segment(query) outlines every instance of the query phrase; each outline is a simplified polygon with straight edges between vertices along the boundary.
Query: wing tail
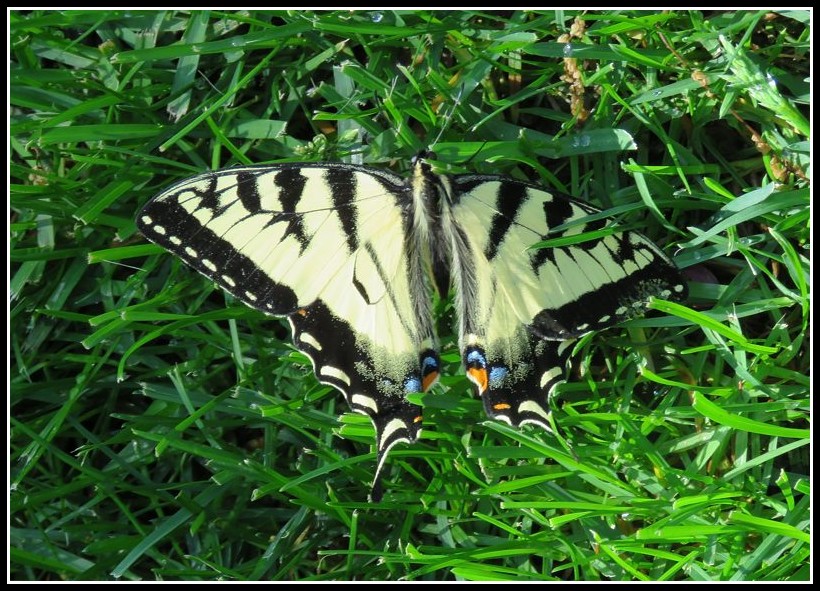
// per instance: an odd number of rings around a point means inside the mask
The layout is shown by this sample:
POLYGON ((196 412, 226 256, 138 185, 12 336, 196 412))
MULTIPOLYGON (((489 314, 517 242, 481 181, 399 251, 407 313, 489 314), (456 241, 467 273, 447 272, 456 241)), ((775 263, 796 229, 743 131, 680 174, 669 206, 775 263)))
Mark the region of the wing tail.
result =
POLYGON ((422 408, 405 400, 405 394, 426 391, 437 381, 440 370, 440 359, 433 349, 424 349, 418 358, 408 360, 395 379, 377 370, 369 351, 361 346, 349 324, 334 316, 323 302, 319 301, 289 316, 295 345, 311 359, 316 376, 321 382, 332 386, 342 392, 351 410, 369 416, 376 432, 377 462, 371 497, 377 503, 382 497, 381 477, 389 451, 399 443, 414 443, 420 435, 422 426, 422 408), (352 367, 355 371, 344 371, 352 367))

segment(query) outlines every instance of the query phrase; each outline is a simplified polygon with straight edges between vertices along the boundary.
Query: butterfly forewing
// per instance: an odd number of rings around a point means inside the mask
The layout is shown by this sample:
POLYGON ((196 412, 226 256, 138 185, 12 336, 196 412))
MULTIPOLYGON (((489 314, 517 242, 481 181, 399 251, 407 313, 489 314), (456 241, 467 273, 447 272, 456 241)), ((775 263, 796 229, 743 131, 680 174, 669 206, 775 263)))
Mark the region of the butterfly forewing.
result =
POLYGON ((500 177, 464 175, 455 178, 453 217, 461 223, 472 243, 480 295, 466 316, 474 315, 469 321, 495 335, 515 329, 509 318, 498 319, 497 308, 509 310, 525 324, 529 324, 543 339, 562 340, 607 327, 643 311, 650 296, 681 299, 686 289, 674 264, 650 241, 637 232, 614 232, 598 239, 583 241, 568 246, 536 249, 531 246, 546 239, 598 231, 605 226, 604 220, 572 225, 561 233, 553 233, 554 228, 588 217, 597 210, 567 197, 550 193, 530 184, 500 177))

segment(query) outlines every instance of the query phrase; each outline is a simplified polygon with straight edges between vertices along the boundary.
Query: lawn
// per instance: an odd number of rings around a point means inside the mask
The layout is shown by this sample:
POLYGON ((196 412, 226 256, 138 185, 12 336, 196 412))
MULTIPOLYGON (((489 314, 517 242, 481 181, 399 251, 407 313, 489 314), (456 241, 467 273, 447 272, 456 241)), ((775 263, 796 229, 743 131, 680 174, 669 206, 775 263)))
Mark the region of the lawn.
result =
POLYGON ((810 283, 809 12, 800 11, 171 11, 10 11, 9 450, 9 579, 20 581, 134 580, 803 581, 810 579, 810 283), (363 164, 407 175, 414 156, 429 148, 445 171, 505 174, 594 204, 627 228, 638 229, 671 256, 689 281, 689 298, 681 304, 656 299, 651 313, 576 341, 566 379, 551 398, 553 433, 488 421, 461 368, 449 301, 436 302, 445 376, 430 392, 411 396, 425 410, 422 438, 390 452, 381 503, 368 500, 375 463, 374 432, 368 417, 350 412, 339 392, 317 381, 308 358, 292 346, 287 322, 250 309, 138 233, 136 213, 152 197, 183 178, 233 165, 309 161, 363 164))

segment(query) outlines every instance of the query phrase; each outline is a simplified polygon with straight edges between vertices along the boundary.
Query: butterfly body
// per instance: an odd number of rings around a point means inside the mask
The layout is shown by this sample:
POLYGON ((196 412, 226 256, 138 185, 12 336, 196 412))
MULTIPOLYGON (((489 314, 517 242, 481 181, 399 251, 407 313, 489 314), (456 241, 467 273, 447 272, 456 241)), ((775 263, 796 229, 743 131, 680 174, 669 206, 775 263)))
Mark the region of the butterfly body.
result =
POLYGON ((295 345, 311 359, 317 379, 342 391, 353 410, 368 415, 376 427, 378 456, 373 498, 381 496, 379 477, 388 451, 397 443, 415 441, 421 430, 421 408, 406 401, 406 393, 428 391, 441 372, 432 308, 432 291, 443 297, 453 289, 459 344, 465 371, 489 416, 516 426, 531 423, 548 429, 548 395, 562 377, 561 360, 565 340, 605 327, 643 311, 650 296, 681 300, 687 290, 672 262, 646 238, 634 232, 613 232, 599 239, 548 249, 530 249, 532 245, 554 235, 553 228, 568 225, 559 237, 604 229, 605 221, 571 224, 597 210, 532 184, 496 175, 436 175, 427 161, 418 158, 408 179, 374 168, 347 164, 305 163, 236 168, 208 173, 177 183, 150 201, 136 219, 145 237, 171 251, 252 308, 289 318, 295 345))

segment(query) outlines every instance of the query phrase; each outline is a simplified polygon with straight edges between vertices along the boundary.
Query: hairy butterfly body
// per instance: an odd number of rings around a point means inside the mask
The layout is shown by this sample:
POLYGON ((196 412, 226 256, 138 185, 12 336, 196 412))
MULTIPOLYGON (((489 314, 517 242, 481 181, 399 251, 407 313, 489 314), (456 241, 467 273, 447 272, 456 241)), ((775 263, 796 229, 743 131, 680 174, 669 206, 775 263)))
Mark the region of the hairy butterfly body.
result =
POLYGON ((596 213, 595 209, 532 184, 497 175, 436 175, 427 161, 418 158, 408 179, 371 167, 329 163, 300 163, 234 168, 208 173, 177 183, 150 201, 137 217, 138 228, 149 240, 164 247, 249 306, 290 320, 295 345, 311 359, 317 379, 340 390, 351 408, 370 417, 376 430, 378 455, 372 498, 381 498, 380 477, 388 451, 399 442, 414 442, 421 431, 421 408, 405 400, 408 393, 428 391, 441 373, 430 296, 435 290, 444 298, 452 287, 457 312, 459 345, 465 370, 489 416, 515 426, 532 423, 548 429, 548 396, 562 377, 565 341, 643 312, 650 297, 682 300, 687 290, 674 264, 650 241, 638 233, 614 231, 599 238, 546 249, 529 248, 546 238, 569 237, 606 228, 606 221, 571 223, 596 213))

